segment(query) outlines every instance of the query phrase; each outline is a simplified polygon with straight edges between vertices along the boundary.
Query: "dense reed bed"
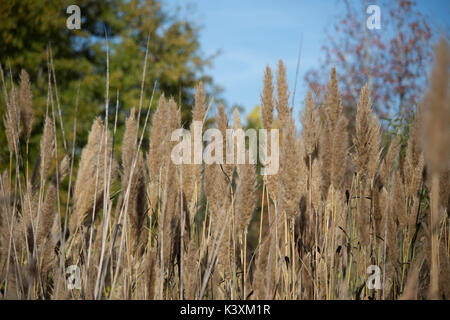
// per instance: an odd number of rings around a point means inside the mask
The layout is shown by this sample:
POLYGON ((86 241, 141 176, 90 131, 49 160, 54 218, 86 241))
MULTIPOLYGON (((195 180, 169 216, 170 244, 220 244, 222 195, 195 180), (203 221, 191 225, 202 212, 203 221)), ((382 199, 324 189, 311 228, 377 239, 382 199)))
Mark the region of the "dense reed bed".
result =
MULTIPOLYGON (((66 141, 64 131, 57 134, 58 127, 63 128, 53 67, 50 63, 48 104, 38 159, 29 159, 28 148, 33 119, 33 105, 28 74, 22 70, 19 84, 8 84, 2 69, 3 92, 7 111, 3 117, 10 155, 8 168, 0 176, 0 297, 10 299, 397 299, 450 299, 449 263, 450 149, 449 48, 445 40, 436 45, 434 65, 424 99, 409 126, 391 135, 381 125, 372 111, 370 88, 366 86, 361 90, 353 132, 348 131, 348 120, 343 110, 335 69, 331 70, 325 101, 316 103, 313 93, 308 92, 301 115, 293 115, 284 64, 279 62, 275 78, 270 67, 266 68, 261 96, 261 123, 263 128, 280 130, 280 168, 276 175, 261 176, 254 164, 174 164, 170 155, 175 142, 169 140, 172 132, 181 127, 181 114, 176 102, 162 95, 153 114, 141 104, 128 115, 122 142, 117 141, 117 105, 111 103, 107 84, 105 117, 94 119, 86 145, 78 155, 75 141, 66 141), (70 265, 79 267, 79 286, 68 286, 68 278, 73 280, 70 265), (379 271, 380 286, 371 287, 369 269, 379 271), (149 138, 148 153, 143 148, 144 136, 149 138), (301 130, 296 129, 294 118, 300 116, 301 130), (113 153, 120 142, 121 156, 113 153)), ((191 118, 204 124, 210 107, 202 85, 198 83, 191 118)), ((226 128, 242 128, 238 112, 229 120, 223 106, 219 105, 214 125, 225 135, 226 128)))

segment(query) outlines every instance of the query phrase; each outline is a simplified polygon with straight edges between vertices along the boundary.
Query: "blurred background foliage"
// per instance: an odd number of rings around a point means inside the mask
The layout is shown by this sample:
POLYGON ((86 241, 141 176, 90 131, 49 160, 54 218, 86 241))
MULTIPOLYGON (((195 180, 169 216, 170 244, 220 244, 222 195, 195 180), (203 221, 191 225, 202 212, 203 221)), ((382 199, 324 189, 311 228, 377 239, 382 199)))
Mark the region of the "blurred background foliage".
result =
MULTIPOLYGON (((77 128, 76 147, 82 147, 86 142, 87 134, 95 116, 104 116, 106 84, 106 49, 105 32, 108 36, 110 73, 109 110, 114 117, 117 93, 119 93, 119 113, 117 134, 119 139, 124 129, 124 120, 132 107, 138 108, 147 42, 149 38, 149 46, 143 107, 145 113, 156 81, 157 85, 152 106, 154 110, 160 93, 164 92, 167 97, 173 97, 181 107, 184 126, 189 124, 194 97, 194 88, 200 80, 204 82, 208 95, 218 96, 221 90, 206 72, 210 66, 215 55, 205 57, 200 48, 199 37, 200 26, 193 22, 166 11, 160 0, 111 0, 103 1, 81 0, 75 2, 71 0, 43 1, 25 0, 6 0, 0 2, 0 60, 9 90, 12 81, 18 87, 20 71, 24 69, 29 73, 32 85, 34 121, 32 136, 30 140, 30 155, 32 160, 37 153, 47 106, 49 72, 47 62, 51 51, 56 77, 57 88, 66 138, 69 145, 72 140, 74 117, 77 116, 77 128), (81 8, 81 30, 70 30, 65 26, 69 15, 66 10, 73 3, 81 8), (78 111, 75 115, 75 107, 78 89, 78 111)), ((0 155, 2 166, 7 164, 9 156, 4 130, 0 130, 0 155)), ((0 114, 4 114, 6 106, 3 91, 0 106, 0 114)), ((55 91, 53 87, 53 102, 57 104, 55 91)))

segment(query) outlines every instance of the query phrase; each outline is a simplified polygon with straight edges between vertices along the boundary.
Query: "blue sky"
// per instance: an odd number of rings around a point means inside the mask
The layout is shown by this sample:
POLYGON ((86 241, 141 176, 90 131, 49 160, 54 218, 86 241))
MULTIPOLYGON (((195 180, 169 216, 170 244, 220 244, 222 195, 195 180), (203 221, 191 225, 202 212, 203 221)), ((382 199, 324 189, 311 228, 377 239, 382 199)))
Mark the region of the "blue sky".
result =
MULTIPOLYGON (((259 99, 265 66, 270 65, 274 71, 277 63, 280 58, 286 63, 289 85, 293 88, 300 42, 302 43, 301 58, 295 103, 296 114, 303 105, 306 88, 303 78, 306 71, 319 65, 322 58, 321 47, 325 39, 325 30, 332 27, 336 15, 343 10, 343 2, 335 0, 229 0, 225 1, 213 0, 166 0, 165 4, 169 9, 178 6, 183 8, 179 14, 201 25, 200 39, 202 50, 205 55, 210 55, 220 50, 221 54, 214 59, 213 68, 207 72, 212 75, 216 84, 224 88, 223 96, 229 105, 238 104, 244 107, 245 114, 252 110, 255 105, 259 104, 259 99)), ((450 0, 417 0, 417 6, 427 18, 433 29, 441 27, 449 31, 450 0)), ((381 13, 383 17, 383 7, 381 13)))

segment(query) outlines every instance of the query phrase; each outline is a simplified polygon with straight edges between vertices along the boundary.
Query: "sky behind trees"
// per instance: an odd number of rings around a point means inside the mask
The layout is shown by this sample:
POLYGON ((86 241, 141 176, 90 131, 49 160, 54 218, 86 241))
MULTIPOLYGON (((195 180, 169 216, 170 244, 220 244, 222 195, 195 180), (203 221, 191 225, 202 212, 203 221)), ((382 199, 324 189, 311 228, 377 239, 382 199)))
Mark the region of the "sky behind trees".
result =
MULTIPOLYGON (((275 69, 278 59, 282 58, 286 65, 290 88, 294 85, 298 53, 301 42, 301 59, 295 99, 295 113, 302 107, 307 87, 303 77, 307 70, 318 67, 323 56, 321 47, 326 39, 325 30, 330 30, 337 14, 344 11, 344 1, 331 0, 311 1, 307 0, 295 1, 286 0, 274 1, 267 0, 249 1, 230 0, 226 1, 192 0, 167 0, 166 5, 173 8, 181 6, 180 16, 188 16, 204 28, 200 32, 201 47, 206 55, 211 55, 220 50, 220 54, 213 61, 214 82, 224 88, 223 96, 229 105, 238 104, 244 107, 244 113, 248 114, 259 101, 263 74, 266 64, 275 69)), ((440 30, 449 31, 450 2, 445 0, 417 0, 417 7, 427 19, 433 32, 433 37, 438 39, 440 30)), ((383 20, 383 7, 381 6, 381 16, 383 20)), ((359 0, 350 0, 351 3, 359 0)), ((372 32, 383 32, 383 28, 379 31, 372 32)))

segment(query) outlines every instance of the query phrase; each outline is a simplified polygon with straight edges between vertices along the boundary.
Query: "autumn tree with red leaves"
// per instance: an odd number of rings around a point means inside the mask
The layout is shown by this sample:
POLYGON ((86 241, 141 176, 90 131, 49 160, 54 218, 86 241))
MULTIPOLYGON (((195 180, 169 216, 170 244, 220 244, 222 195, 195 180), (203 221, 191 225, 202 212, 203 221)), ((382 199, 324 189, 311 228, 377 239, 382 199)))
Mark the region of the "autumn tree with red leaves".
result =
POLYGON ((322 47, 325 58, 319 70, 309 70, 305 76, 308 86, 317 94, 319 99, 323 98, 331 67, 335 65, 342 97, 342 104, 350 119, 353 120, 360 90, 365 83, 369 84, 374 109, 381 119, 391 118, 394 113, 403 120, 415 110, 421 98, 426 76, 426 68, 431 57, 431 30, 424 17, 417 9, 414 1, 406 0, 370 2, 379 6, 381 14, 381 29, 369 30, 366 26, 366 20, 370 15, 365 12, 369 4, 365 1, 353 1, 345 0, 345 14, 338 17, 332 32, 328 32, 326 44, 322 47))

